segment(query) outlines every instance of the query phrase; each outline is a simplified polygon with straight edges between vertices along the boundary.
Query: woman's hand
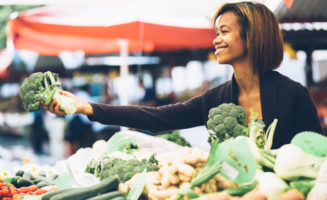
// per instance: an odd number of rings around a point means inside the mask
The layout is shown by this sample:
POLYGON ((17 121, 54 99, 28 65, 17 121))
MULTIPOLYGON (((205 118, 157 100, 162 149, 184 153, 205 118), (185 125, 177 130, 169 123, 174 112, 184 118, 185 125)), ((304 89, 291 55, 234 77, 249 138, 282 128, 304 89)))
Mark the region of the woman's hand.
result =
MULTIPOLYGON (((59 90, 58 89, 58 93, 61 95, 63 95, 72 99, 77 103, 77 109, 75 113, 73 114, 80 114, 93 115, 93 110, 90 104, 91 103, 85 102, 79 99, 73 94, 67 91, 59 90)), ((53 98, 48 106, 45 105, 43 101, 40 102, 43 108, 49 111, 50 112, 55 114, 59 116, 63 116, 67 114, 66 113, 60 109, 60 105, 57 102, 55 98, 53 98)))

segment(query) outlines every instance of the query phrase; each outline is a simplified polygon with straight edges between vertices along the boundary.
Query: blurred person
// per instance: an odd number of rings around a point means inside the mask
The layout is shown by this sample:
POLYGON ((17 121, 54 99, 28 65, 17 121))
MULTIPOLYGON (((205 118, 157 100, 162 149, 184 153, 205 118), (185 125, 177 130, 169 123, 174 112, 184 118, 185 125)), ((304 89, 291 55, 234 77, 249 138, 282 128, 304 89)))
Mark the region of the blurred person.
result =
POLYGON ((32 145, 33 150, 36 154, 40 154, 44 153, 43 148, 43 144, 46 142, 48 142, 48 133, 45 127, 43 113, 44 115, 44 109, 42 109, 38 112, 33 112, 34 120, 31 126, 31 131, 30 138, 32 145))
MULTIPOLYGON (((189 128, 207 124, 209 109, 224 103, 232 103, 243 106, 247 114, 246 123, 249 122, 250 110, 254 110, 267 126, 276 118, 279 120, 275 131, 273 148, 277 148, 290 142, 295 134, 302 131, 311 131, 322 133, 322 129, 317 115, 317 111, 307 90, 304 86, 273 70, 278 68, 283 58, 283 38, 276 17, 265 5, 253 2, 240 2, 236 3, 227 3, 217 10, 212 20, 216 31, 216 37, 213 41, 218 64, 231 64, 234 72, 232 79, 216 87, 206 90, 202 95, 194 97, 184 102, 157 107, 137 106, 117 106, 87 102, 79 99, 71 93, 64 91, 60 91, 61 94, 71 97, 78 103, 76 114, 86 114, 90 120, 97 121, 104 124, 112 124, 146 130, 155 133, 179 129, 189 128)), ((54 99, 48 107, 43 105, 47 110, 58 115, 65 115, 54 99)))
POLYGON ((141 99, 139 101, 139 105, 148 106, 155 106, 156 104, 156 97, 155 92, 153 88, 145 87, 144 83, 142 79, 139 79, 138 84, 142 91, 143 91, 141 99))
MULTIPOLYGON (((89 120, 85 115, 76 114, 68 117, 68 123, 66 128, 65 131, 64 140, 65 138, 67 148, 67 152, 68 156, 76 152, 79 148, 84 147, 88 147, 92 145, 95 140, 92 129, 92 124, 89 120)), ((83 101, 89 102, 91 99, 90 92, 91 94, 91 89, 89 84, 86 84, 75 90, 74 93, 76 97, 83 101)))
POLYGON ((104 84, 103 87, 102 95, 103 97, 103 103, 108 104, 110 104, 116 101, 117 101, 118 97, 118 96, 115 92, 113 86, 113 81, 109 79, 106 79, 104 84))

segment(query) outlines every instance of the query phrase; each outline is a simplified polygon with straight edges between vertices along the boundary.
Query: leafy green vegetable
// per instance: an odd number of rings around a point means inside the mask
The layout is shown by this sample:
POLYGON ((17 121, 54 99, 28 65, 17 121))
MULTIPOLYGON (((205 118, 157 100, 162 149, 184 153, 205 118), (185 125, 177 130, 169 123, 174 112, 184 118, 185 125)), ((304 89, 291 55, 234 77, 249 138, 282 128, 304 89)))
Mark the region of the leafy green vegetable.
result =
POLYGON ((177 130, 173 131, 174 132, 159 135, 157 136, 163 138, 169 141, 173 142, 182 146, 187 146, 191 147, 191 145, 184 139, 186 138, 181 137, 178 131, 177 130))
POLYGON ((244 139, 246 140, 251 151, 252 155, 255 159, 257 163, 257 167, 261 169, 264 167, 273 170, 275 162, 276 156, 271 151, 267 150, 259 149, 259 148, 255 143, 255 142, 248 137, 244 136, 238 136, 238 137, 234 139, 244 139))
POLYGON ((254 179, 254 180, 247 183, 238 185, 239 186, 235 188, 231 188, 223 190, 222 192, 225 193, 229 194, 233 196, 242 196, 248 192, 252 191, 258 184, 258 181, 254 179))
POLYGON ((158 169, 158 165, 156 161, 152 155, 148 160, 144 159, 140 161, 136 159, 125 160, 118 158, 111 157, 106 153, 100 157, 98 161, 90 161, 85 171, 93 174, 98 177, 102 180, 108 177, 111 177, 115 175, 118 175, 119 179, 120 182, 124 182, 128 180, 133 176, 138 173, 140 173, 145 169, 148 171, 157 171, 158 169))
POLYGON ((128 194, 127 199, 128 200, 138 200, 142 193, 144 189, 146 182, 146 169, 144 169, 141 175, 137 180, 135 184, 133 185, 132 186, 128 194))
POLYGON ((207 125, 210 134, 209 141, 210 144, 214 140, 224 141, 225 140, 232 137, 236 137, 240 135, 248 135, 248 130, 244 127, 244 123, 246 119, 246 114, 244 109, 240 106, 238 106, 232 103, 224 103, 220 105, 209 110, 207 125))
POLYGON ((130 153, 134 150, 139 149, 138 145, 131 139, 129 138, 123 138, 125 137, 119 134, 115 134, 111 140, 111 142, 107 150, 108 154, 109 153, 116 151, 119 151, 127 153, 130 153))
POLYGON ((40 101, 44 101, 45 105, 49 105, 53 97, 59 104, 61 109, 67 114, 74 114, 77 108, 76 102, 70 98, 59 94, 57 89, 62 86, 62 84, 59 79, 58 75, 49 71, 45 72, 46 73, 38 72, 34 73, 24 80, 21 85, 19 94, 23 102, 24 108, 29 112, 34 112, 40 110, 40 101))
POLYGON ((303 194, 306 196, 307 196, 307 195, 313 186, 315 185, 316 181, 315 179, 299 179, 297 180, 292 181, 289 183, 290 187, 290 188, 294 188, 298 190, 303 194))
POLYGON ((327 137, 317 133, 306 131, 302 132, 301 132, 295 135, 291 141, 291 144, 293 144, 299 147, 304 151, 314 156, 319 157, 326 157, 327 155, 327 137))
POLYGON ((220 173, 223 176, 234 181, 235 183, 239 184, 246 183, 252 180, 256 173, 257 165, 256 161, 251 149, 245 136, 241 136, 236 138, 232 138, 221 143, 219 145, 214 155, 214 159, 223 159, 224 163, 223 162, 223 167, 220 173))

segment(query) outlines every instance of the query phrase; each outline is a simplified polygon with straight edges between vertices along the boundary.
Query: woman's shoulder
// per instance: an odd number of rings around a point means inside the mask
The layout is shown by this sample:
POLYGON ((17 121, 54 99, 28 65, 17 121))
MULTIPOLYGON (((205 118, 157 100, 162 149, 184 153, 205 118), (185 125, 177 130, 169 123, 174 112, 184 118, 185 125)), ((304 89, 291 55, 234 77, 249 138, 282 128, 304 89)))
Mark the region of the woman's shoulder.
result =
POLYGON ((277 84, 278 85, 281 87, 294 90, 307 90, 307 88, 301 84, 301 83, 294 80, 276 71, 273 71, 272 74, 273 78, 277 84))

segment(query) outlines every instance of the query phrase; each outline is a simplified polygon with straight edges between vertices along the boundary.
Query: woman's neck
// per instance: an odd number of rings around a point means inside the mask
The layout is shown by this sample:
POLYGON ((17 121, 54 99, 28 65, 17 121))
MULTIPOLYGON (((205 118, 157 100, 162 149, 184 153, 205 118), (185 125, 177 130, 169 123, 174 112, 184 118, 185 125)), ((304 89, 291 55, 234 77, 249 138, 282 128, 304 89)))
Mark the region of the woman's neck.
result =
POLYGON ((253 72, 253 68, 252 65, 244 63, 241 65, 233 65, 234 71, 235 79, 239 87, 239 90, 240 94, 247 95, 249 95, 254 92, 259 92, 260 88, 260 82, 258 74, 253 72))

